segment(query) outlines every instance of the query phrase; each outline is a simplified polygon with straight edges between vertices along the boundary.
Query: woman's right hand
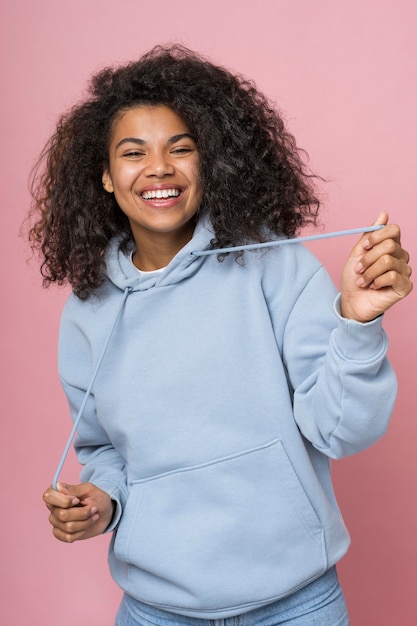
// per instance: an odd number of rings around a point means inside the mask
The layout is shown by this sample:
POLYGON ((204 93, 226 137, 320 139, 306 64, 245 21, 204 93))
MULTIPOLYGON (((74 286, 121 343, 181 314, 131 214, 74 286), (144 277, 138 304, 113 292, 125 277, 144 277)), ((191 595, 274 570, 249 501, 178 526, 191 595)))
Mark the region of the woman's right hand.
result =
POLYGON ((69 543, 79 540, 86 539, 103 533, 109 525, 112 519, 115 507, 115 503, 108 494, 91 483, 87 482, 76 485, 69 485, 58 483, 56 491, 50 486, 43 495, 43 499, 50 512, 49 520, 53 528, 53 534, 58 540, 69 543))

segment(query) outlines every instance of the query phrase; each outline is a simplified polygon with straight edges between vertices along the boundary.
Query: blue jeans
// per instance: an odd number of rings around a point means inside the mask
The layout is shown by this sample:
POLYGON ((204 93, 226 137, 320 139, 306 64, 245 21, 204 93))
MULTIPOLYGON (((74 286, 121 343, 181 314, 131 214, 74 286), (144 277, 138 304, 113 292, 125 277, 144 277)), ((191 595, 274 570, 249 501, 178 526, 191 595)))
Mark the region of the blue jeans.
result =
POLYGON ((334 566, 319 578, 291 595, 275 602, 240 615, 223 619, 212 620, 189 617, 167 612, 139 602, 128 596, 124 596, 116 618, 115 626, 274 626, 282 625, 293 626, 349 626, 349 621, 343 593, 339 584, 334 566))

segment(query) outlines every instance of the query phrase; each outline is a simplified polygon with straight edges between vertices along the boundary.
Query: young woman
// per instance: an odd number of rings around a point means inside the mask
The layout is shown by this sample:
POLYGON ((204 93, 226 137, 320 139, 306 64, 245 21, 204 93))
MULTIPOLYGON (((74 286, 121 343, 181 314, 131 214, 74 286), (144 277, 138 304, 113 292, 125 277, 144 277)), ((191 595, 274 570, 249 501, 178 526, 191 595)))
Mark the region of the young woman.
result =
POLYGON ((154 49, 136 62, 117 69, 105 69, 92 79, 89 96, 62 118, 44 152, 33 187, 36 218, 30 233, 32 245, 42 251, 44 284, 70 282, 74 291, 63 312, 59 346, 59 371, 74 419, 88 393, 75 445, 82 468, 81 484, 49 487, 44 495, 55 537, 66 543, 113 531, 109 557, 112 576, 125 592, 116 625, 152 623, 201 625, 209 620, 237 624, 345 625, 349 622, 334 566, 348 549, 349 539, 332 488, 328 461, 365 449, 385 432, 395 397, 397 382, 386 357, 387 340, 381 325, 383 312, 412 290, 407 252, 401 247, 399 228, 382 212, 375 224, 385 227, 364 234, 355 245, 343 271, 339 295, 322 266, 300 243, 285 244, 307 223, 316 223, 319 206, 313 179, 280 116, 253 84, 178 46, 154 49))

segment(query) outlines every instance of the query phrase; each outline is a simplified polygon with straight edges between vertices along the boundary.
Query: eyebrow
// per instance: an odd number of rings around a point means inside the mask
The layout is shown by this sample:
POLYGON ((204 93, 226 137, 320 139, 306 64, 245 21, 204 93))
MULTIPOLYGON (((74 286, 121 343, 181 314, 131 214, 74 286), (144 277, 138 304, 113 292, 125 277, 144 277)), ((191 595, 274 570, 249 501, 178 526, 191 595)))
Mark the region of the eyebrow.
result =
MULTIPOLYGON (((116 150, 122 145, 126 143, 133 143, 141 146, 146 145, 146 141, 142 139, 134 137, 128 137, 121 139, 118 143, 115 148, 116 150)), ((181 140, 186 138, 190 139, 195 142, 194 138, 188 133, 178 134, 173 136, 169 138, 167 144, 171 145, 181 140)))

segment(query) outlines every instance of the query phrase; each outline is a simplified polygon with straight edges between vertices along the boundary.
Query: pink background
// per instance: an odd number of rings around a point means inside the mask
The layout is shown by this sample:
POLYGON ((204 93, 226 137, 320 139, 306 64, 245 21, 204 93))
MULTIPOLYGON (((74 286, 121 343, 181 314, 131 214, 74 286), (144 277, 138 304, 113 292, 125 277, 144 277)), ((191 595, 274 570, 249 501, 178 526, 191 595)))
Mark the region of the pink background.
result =
MULTIPOLYGON (((327 200, 323 216, 328 231, 371 224, 381 208, 402 225, 404 245, 414 254, 416 219, 416 110, 417 3, 413 0, 267 0, 247 3, 240 0, 211 0, 204 4, 194 0, 146 2, 138 0, 35 0, 2 0, 0 41, 2 62, 1 135, 1 201, 2 343, 2 433, 1 437, 2 497, 0 574, 1 622, 4 626, 111 626, 121 594, 109 577, 106 561, 107 536, 69 546, 55 541, 51 534, 41 496, 51 479, 71 425, 56 371, 56 342, 60 311, 67 294, 67 289, 42 290, 35 264, 26 265, 27 249, 17 233, 28 205, 27 179, 32 164, 60 113, 80 97, 90 74, 104 65, 133 59, 158 42, 179 41, 210 56, 213 60, 256 79, 258 85, 286 112, 288 123, 300 143, 310 154, 312 167, 330 181, 323 187, 327 200)), ((398 373, 400 389, 392 424, 386 437, 369 451, 334 464, 334 478, 338 495, 354 544, 339 568, 354 626, 409 626, 417 614, 417 541, 415 379, 416 336, 412 320, 416 318, 416 299, 413 295, 386 314, 385 326, 391 338, 390 355, 398 373)), ((337 283, 343 261, 354 242, 350 238, 317 243, 312 247, 328 268, 337 283)), ((74 459, 69 460, 62 479, 77 483, 78 470, 74 459)))

